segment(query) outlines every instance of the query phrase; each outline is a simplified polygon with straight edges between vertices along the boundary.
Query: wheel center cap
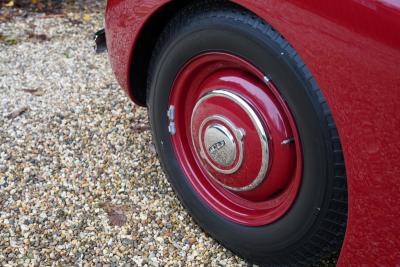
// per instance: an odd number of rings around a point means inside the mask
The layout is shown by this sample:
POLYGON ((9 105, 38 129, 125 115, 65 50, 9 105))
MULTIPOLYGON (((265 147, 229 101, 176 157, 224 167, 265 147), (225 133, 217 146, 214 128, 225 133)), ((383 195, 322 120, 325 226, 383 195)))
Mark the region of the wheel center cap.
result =
POLYGON ((206 152, 213 161, 219 165, 224 166, 228 166, 232 164, 235 160, 235 156, 237 155, 236 150, 236 145, 235 140, 231 133, 226 127, 220 124, 210 124, 206 129, 204 135, 204 143, 206 148, 206 152))
POLYGON ((198 143, 200 146, 200 155, 209 165, 215 171, 222 174, 231 174, 237 171, 242 163, 243 157, 243 132, 234 125, 225 117, 217 115, 214 115, 207 117, 202 121, 198 134, 198 143))
POLYGON ((268 168, 269 162, 268 142, 264 127, 260 119, 254 110, 241 96, 224 89, 218 89, 207 93, 200 98, 194 107, 191 119, 191 127, 192 141, 201 165, 215 181, 224 187, 234 191, 248 191, 254 189, 265 179, 268 168))

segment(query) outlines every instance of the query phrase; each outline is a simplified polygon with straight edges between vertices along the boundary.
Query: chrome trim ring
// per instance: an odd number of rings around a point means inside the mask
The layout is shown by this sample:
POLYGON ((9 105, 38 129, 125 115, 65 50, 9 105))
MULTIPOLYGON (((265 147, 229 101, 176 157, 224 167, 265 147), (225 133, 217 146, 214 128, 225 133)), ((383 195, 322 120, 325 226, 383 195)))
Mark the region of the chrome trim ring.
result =
MULTIPOLYGON (((191 122, 192 142, 198 156, 205 159, 210 165, 214 167, 209 160, 204 154, 204 152, 198 151, 195 142, 195 138, 198 138, 200 147, 202 147, 201 137, 202 129, 202 125, 204 128, 205 121, 209 121, 212 118, 218 117, 218 120, 222 119, 233 125, 228 120, 221 116, 217 115, 210 116, 204 121, 202 123, 199 130, 199 136, 195 136, 193 123, 195 114, 198 107, 207 99, 213 97, 225 97, 237 103, 247 114, 251 120, 258 134, 262 148, 261 166, 257 175, 249 185, 242 187, 234 187, 226 185, 221 182, 209 172, 210 176, 219 184, 225 188, 233 191, 240 192, 252 190, 262 183, 266 177, 269 165, 269 151, 268 138, 266 132, 260 119, 248 103, 238 95, 225 89, 218 89, 210 92, 201 97, 194 107, 191 118, 191 122)), ((230 174, 236 172, 240 167, 243 161, 243 148, 242 150, 241 157, 238 162, 234 169, 228 170, 231 172, 221 172, 225 174, 230 174)), ((243 130, 233 126, 230 130, 238 129, 235 133, 237 140, 243 140, 244 135, 243 130)), ((243 142, 240 143, 244 146, 243 142)))

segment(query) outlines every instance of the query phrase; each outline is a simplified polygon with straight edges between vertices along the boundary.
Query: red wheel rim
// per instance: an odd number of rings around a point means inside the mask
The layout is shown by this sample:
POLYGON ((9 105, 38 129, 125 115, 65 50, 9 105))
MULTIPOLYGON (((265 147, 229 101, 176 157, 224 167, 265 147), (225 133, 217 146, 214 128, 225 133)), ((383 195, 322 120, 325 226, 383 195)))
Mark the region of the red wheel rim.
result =
POLYGON ((181 168, 194 190, 207 205, 223 217, 240 224, 251 226, 258 226, 268 224, 278 219, 286 213, 294 202, 300 185, 302 173, 302 160, 300 139, 295 122, 289 109, 276 87, 259 69, 243 59, 230 54, 218 52, 209 52, 195 57, 183 66, 175 79, 169 99, 169 113, 171 140, 176 156, 181 168))

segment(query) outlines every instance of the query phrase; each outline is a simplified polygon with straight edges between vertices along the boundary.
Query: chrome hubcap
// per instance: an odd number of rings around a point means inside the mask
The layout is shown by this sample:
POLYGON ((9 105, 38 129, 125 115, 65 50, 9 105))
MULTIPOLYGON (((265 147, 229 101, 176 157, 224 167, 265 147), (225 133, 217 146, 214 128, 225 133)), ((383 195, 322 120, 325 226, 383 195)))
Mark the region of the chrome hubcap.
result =
POLYGON ((200 155, 213 169, 215 171, 222 174, 231 174, 236 172, 241 166, 243 159, 243 152, 244 148, 243 139, 244 135, 243 130, 236 127, 229 120, 222 116, 216 115, 208 117, 201 123, 198 138, 198 142, 200 145, 200 155))
POLYGON ((268 142, 266 132, 260 119, 248 103, 240 96, 224 89, 218 89, 204 95, 196 104, 192 114, 192 139, 197 153, 203 161, 203 165, 210 175, 216 181, 224 187, 233 191, 246 191, 254 189, 265 179, 269 164, 269 159, 268 142), (252 144, 256 145, 261 157, 258 171, 254 170, 250 172, 247 168, 251 163, 252 151, 245 151, 245 147, 250 148, 252 144), (215 106, 216 110, 209 109, 215 105, 213 102, 231 105, 233 112, 240 112, 245 118, 243 122, 239 117, 225 115, 225 107, 215 106), (243 179, 244 174, 248 183, 242 186, 233 186, 238 183, 234 180, 243 179), (245 132, 253 133, 247 137, 245 132), (228 118, 235 119, 234 123, 228 118))

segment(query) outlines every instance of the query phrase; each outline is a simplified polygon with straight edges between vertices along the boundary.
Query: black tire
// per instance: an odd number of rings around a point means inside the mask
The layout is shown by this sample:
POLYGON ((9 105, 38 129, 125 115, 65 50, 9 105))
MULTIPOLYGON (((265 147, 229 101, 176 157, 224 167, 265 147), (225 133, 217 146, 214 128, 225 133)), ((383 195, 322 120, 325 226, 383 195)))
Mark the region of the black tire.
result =
POLYGON ((195 221, 208 233, 230 250, 253 263, 275 266, 296 266, 317 264, 321 259, 332 255, 340 249, 344 236, 347 218, 347 195, 345 169, 338 133, 328 106, 322 93, 309 71, 299 56, 285 39, 267 23, 253 14, 231 3, 219 2, 208 2, 191 5, 178 14, 167 26, 160 38, 152 60, 148 84, 148 106, 154 141, 162 164, 176 193, 195 221), (290 108, 298 126, 303 150, 303 174, 301 187, 294 205, 284 217, 271 224, 258 227, 250 227, 237 224, 223 218, 207 206, 196 194, 181 171, 172 147, 168 130, 168 120, 166 114, 168 107, 168 100, 173 81, 179 70, 190 58, 206 51, 222 51, 232 53, 246 59, 267 74, 274 82, 290 108))

